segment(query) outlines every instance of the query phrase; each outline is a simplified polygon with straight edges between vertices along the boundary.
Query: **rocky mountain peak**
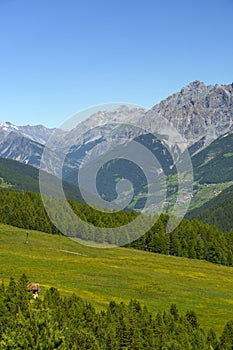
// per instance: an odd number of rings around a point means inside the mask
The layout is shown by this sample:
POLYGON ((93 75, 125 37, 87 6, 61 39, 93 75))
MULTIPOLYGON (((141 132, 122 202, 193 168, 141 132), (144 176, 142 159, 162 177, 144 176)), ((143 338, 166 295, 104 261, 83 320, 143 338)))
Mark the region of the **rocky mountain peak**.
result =
POLYGON ((196 143, 199 140, 204 137, 205 139, 204 147, 206 146, 219 136, 233 129, 233 89, 232 84, 226 85, 206 85, 202 82, 196 80, 181 89, 181 91, 170 96, 153 107, 146 115, 145 119, 147 123, 154 126, 155 131, 157 127, 156 120, 162 117, 169 121, 179 132, 183 136, 185 137, 189 145, 196 143))
POLYGON ((9 131, 9 132, 13 130, 18 130, 18 127, 8 121, 5 122, 1 123, 0 124, 0 129, 4 130, 5 131, 9 131))
POLYGON ((189 83, 189 84, 182 88, 180 92, 183 93, 190 92, 191 90, 191 92, 195 90, 197 90, 201 91, 206 88, 206 86, 203 82, 196 80, 189 83))

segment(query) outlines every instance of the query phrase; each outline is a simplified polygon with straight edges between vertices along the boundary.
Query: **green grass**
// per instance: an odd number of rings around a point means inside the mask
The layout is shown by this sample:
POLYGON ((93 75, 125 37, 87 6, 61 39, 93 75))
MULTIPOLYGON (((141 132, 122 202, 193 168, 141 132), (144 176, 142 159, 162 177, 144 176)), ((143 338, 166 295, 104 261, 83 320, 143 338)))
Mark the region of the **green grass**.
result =
POLYGON ((0 187, 3 188, 8 188, 12 186, 12 185, 8 183, 8 182, 3 179, 5 178, 0 177, 0 187))
POLYGON ((7 281, 11 276, 17 278, 24 272, 31 282, 36 282, 40 283, 42 291, 51 286, 57 287, 64 296, 74 292, 79 296, 91 302, 99 309, 104 308, 111 300, 128 302, 131 298, 135 298, 148 307, 154 313, 160 310, 168 309, 171 303, 176 303, 180 310, 195 309, 202 325, 206 329, 212 327, 220 333, 226 321, 233 319, 233 268, 212 264, 208 262, 160 255, 136 250, 123 248, 101 249, 83 246, 65 237, 46 234, 34 231, 30 231, 28 244, 24 244, 26 236, 25 230, 0 224, 0 279, 7 281))
POLYGON ((222 191, 229 187, 233 184, 231 180, 230 182, 215 184, 201 185, 198 186, 198 189, 194 195, 194 196, 191 201, 189 208, 189 211, 200 207, 207 202, 216 197, 214 191, 222 191))
POLYGON ((233 156, 233 153, 231 152, 224 154, 223 155, 224 158, 228 158, 233 156))

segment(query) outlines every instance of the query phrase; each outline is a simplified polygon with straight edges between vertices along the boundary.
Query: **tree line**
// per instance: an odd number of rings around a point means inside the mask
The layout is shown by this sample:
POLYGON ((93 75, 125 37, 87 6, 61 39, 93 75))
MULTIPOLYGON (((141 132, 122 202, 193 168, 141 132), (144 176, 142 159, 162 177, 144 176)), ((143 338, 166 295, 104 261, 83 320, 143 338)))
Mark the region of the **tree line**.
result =
MULTIPOLYGON (((122 211, 111 213, 105 213, 99 210, 96 210, 85 204, 81 204, 74 201, 68 201, 70 207, 82 221, 90 223, 88 229, 75 223, 69 213, 63 213, 66 215, 57 215, 61 199, 48 199, 51 203, 51 216, 58 220, 61 226, 63 226, 70 236, 100 243, 105 243, 116 244, 152 252, 196 259, 203 259, 215 263, 231 266, 233 265, 233 232, 224 233, 216 227, 205 224, 195 219, 193 220, 183 219, 179 226, 172 232, 166 234, 166 225, 170 216, 164 214, 161 215, 151 229, 141 237, 137 239, 135 232, 130 232, 125 225, 137 218, 138 213, 122 211), (102 228, 108 228, 105 234, 101 231, 95 237, 94 226, 102 228), (122 227, 120 235, 116 236, 111 228, 122 227)), ((30 192, 14 191, 9 191, 4 189, 0 189, 0 222, 26 229, 31 229, 57 234, 61 233, 52 223, 45 210, 40 194, 30 192)), ((143 218, 138 223, 138 228, 143 227, 144 223, 143 218)))
POLYGON ((67 350, 77 349, 84 350, 155 350, 159 349, 174 350, 229 350, 233 348, 233 321, 227 322, 220 337, 211 328, 207 333, 203 330, 194 311, 189 309, 186 313, 180 313, 175 304, 170 305, 170 311, 158 311, 156 315, 152 315, 147 308, 135 300, 131 300, 128 304, 111 301, 106 309, 99 312, 90 304, 75 295, 67 297, 62 297, 57 289, 52 287, 44 292, 38 299, 34 300, 31 293, 27 291, 27 276, 23 275, 19 280, 11 279, 6 287, 3 282, 0 287, 0 346, 1 350, 14 349, 32 350, 37 349, 52 350, 56 349, 67 350))
POLYGON ((211 226, 207 224, 204 224, 196 219, 192 220, 183 219, 176 229, 174 231, 167 233, 166 230, 166 225, 169 219, 169 215, 162 214, 152 228, 144 235, 137 240, 126 246, 157 253, 167 254, 175 256, 185 257, 195 259, 200 259, 209 261, 213 263, 221 264, 231 266, 233 265, 233 232, 224 233, 215 226, 211 226))

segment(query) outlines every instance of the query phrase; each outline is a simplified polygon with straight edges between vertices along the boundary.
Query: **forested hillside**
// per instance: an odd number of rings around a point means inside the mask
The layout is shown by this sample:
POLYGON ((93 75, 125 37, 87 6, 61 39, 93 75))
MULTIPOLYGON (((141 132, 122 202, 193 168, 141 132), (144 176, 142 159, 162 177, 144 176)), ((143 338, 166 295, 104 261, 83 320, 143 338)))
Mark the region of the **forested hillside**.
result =
POLYGON ((229 132, 214 141, 207 147, 192 157, 192 163, 194 171, 194 176, 195 180, 202 184, 205 183, 220 183, 227 182, 232 180, 233 155, 232 151, 233 133, 229 132))
POLYGON ((221 193, 216 197, 206 203, 202 206, 192 211, 185 216, 188 218, 196 218, 202 222, 207 223, 211 225, 215 225, 225 232, 229 231, 233 231, 233 186, 230 186, 221 193))
MULTIPOLYGON (((39 183, 39 170, 31 166, 23 164, 17 161, 9 159, 0 158, 0 184, 3 183, 4 187, 8 187, 9 189, 36 192, 40 192, 39 183)), ((81 201, 82 203, 82 199, 80 195, 79 189, 71 184, 64 181, 63 184, 64 191, 68 199, 81 201)), ((43 172, 43 179, 50 188, 51 192, 51 183, 54 188, 54 195, 56 196, 57 187, 56 186, 59 180, 54 176, 50 174, 43 172)))
POLYGON ((51 222, 45 210, 40 194, 38 193, 19 191, 11 191, 4 189, 0 189, 0 222, 22 228, 29 229, 33 229, 50 233, 59 233, 55 226, 51 222))
MULTIPOLYGON (((6 189, 0 189, 0 222, 26 229, 32 229, 50 233, 59 233, 58 229, 53 225, 46 212, 40 194, 38 193, 19 191, 10 191, 6 189)), ((87 205, 78 203, 75 201, 68 201, 73 209, 81 219, 101 227, 116 227, 128 222, 136 216, 137 214, 133 212, 120 211, 113 214, 104 213, 93 209, 87 205)), ((89 239, 83 235, 80 231, 80 238, 89 239)), ((59 199, 56 200, 59 204, 59 199)), ((56 207, 53 208, 56 212, 56 207)), ((70 223, 68 217, 67 221, 70 223)))
POLYGON ((170 255, 186 257, 194 259, 203 259, 215 263, 227 265, 233 265, 233 233, 224 233, 219 229, 217 227, 204 224, 197 220, 191 220, 183 219, 179 226, 172 232, 166 234, 166 224, 169 217, 166 215, 161 215, 159 219, 155 224, 150 231, 133 243, 129 244, 130 247, 150 251, 156 253, 168 254, 170 255))

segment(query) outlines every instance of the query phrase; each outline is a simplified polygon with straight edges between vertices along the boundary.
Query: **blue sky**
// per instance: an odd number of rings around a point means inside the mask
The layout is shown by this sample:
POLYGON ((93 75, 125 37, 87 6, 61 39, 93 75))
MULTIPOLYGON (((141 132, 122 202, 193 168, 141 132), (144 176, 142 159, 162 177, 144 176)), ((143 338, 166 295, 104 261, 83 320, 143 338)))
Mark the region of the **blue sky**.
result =
POLYGON ((233 33, 232 29, 233 11, 233 0, 157 1, 153 0, 33 0, 0 0, 0 121, 10 121, 18 125, 31 124, 43 124, 49 127, 57 126, 76 112, 97 104, 112 102, 132 103, 150 107, 190 82, 197 79, 209 84, 224 84, 233 82, 233 33))

